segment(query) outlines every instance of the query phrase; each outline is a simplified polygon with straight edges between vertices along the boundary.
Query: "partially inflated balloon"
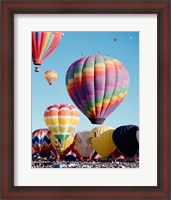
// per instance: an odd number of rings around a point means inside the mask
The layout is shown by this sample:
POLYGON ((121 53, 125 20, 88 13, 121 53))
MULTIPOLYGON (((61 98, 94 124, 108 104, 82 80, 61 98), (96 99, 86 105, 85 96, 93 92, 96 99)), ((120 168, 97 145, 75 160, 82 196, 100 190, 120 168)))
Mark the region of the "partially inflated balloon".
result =
POLYGON ((94 150, 91 145, 89 139, 89 135, 90 131, 80 131, 76 133, 75 142, 75 144, 73 148, 75 153, 77 154, 77 156, 81 157, 88 158, 90 155, 94 150))
POLYGON ((123 154, 128 157, 134 157, 137 152, 139 148, 139 142, 137 138, 137 137, 139 134, 139 130, 138 126, 132 125, 124 125, 126 126, 121 126, 115 129, 115 131, 113 133, 113 140, 116 146, 122 154, 123 154))
POLYGON ((44 74, 45 79, 48 81, 49 85, 51 85, 57 77, 58 76, 56 71, 52 70, 47 70, 44 74))
POLYGON ((100 156, 104 157, 108 157, 112 151, 116 148, 115 144, 113 143, 112 134, 113 134, 114 128, 113 128, 109 126, 100 126, 102 127, 97 127, 92 130, 89 135, 90 141, 90 142, 92 146, 100 156))
POLYGON ((32 146, 37 153, 39 153, 40 156, 49 156, 51 155, 51 151, 53 148, 50 137, 51 136, 51 132, 47 129, 39 129, 35 130, 32 134, 32 146))
POLYGON ((57 46, 62 37, 62 32, 32 32, 32 55, 33 63, 36 65, 41 65, 43 60, 53 52, 57 46))
POLYGON ((49 129, 62 145, 64 141, 65 141, 74 130, 76 127, 80 119, 78 110, 72 105, 60 104, 62 105, 56 104, 52 106, 49 106, 44 113, 44 116, 45 122, 49 129))
POLYGON ((127 70, 121 62, 109 56, 98 55, 94 56, 84 57, 74 62, 69 68, 66 74, 66 84, 67 90, 71 98, 75 104, 83 113, 83 114, 87 116, 92 123, 97 124, 102 124, 105 119, 116 109, 123 100, 128 92, 129 82, 129 76, 127 70))
POLYGON ((64 156, 68 154, 67 153, 71 150, 75 143, 74 144, 75 135, 77 134, 73 133, 64 141, 64 142, 63 144, 59 144, 57 139, 56 138, 52 133, 51 138, 51 140, 54 150, 55 148, 60 156, 64 156))

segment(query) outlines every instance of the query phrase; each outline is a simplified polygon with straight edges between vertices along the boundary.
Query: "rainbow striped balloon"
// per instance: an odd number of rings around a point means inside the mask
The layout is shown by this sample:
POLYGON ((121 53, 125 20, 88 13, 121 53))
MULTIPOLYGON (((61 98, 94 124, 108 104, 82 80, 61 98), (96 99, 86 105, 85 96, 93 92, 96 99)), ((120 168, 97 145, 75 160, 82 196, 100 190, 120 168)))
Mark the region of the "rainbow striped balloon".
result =
POLYGON ((75 104, 89 119, 92 123, 97 124, 102 124, 105 119, 114 111, 123 100, 128 92, 129 82, 129 75, 127 70, 121 62, 111 57, 107 56, 99 55, 95 55, 97 56, 92 56, 84 57, 74 62, 69 68, 66 74, 66 84, 67 90, 71 98, 75 104))
POLYGON ((56 48, 62 37, 62 32, 32 32, 32 55, 33 63, 36 65, 41 65, 43 60, 51 54, 56 48))
POLYGON ((59 141, 62 144, 69 136, 74 130, 76 127, 78 123, 80 118, 78 110, 72 105, 60 104, 62 105, 56 104, 52 106, 49 106, 44 113, 44 116, 45 122, 49 129, 59 141))

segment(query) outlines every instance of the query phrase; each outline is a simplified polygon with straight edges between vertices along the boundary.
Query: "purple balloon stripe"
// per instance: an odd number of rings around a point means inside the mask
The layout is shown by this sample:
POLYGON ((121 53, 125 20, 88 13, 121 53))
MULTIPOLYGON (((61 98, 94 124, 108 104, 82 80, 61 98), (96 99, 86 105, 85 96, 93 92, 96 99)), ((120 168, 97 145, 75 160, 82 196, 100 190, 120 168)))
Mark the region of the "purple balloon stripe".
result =
POLYGON ((100 96, 104 94, 104 90, 95 90, 95 94, 97 95, 101 95, 100 96))
MULTIPOLYGON (((84 112, 87 113, 90 111, 87 105, 88 105, 88 100, 86 98, 86 93, 85 89, 84 84, 81 85, 83 86, 78 87, 76 83, 75 85, 76 91, 80 100, 82 105, 83 105, 82 107, 84 108, 84 112)), ((82 59, 77 63, 76 63, 74 71, 74 73, 77 71, 81 71, 83 72, 84 64, 88 58, 89 57, 86 57, 82 59), (85 62, 80 62, 83 61, 85 62)), ((83 75, 82 77, 83 73, 81 73, 79 74, 82 75, 78 78, 80 78, 80 83, 83 83, 83 75)))
MULTIPOLYGON (((122 88, 124 84, 123 83, 124 80, 123 79, 124 75, 125 77, 125 73, 122 69, 121 71, 121 68, 124 68, 119 65, 115 65, 116 69, 116 77, 115 88, 113 92, 112 97, 115 96, 116 96, 116 91, 115 89, 119 86, 120 89, 122 89, 120 93, 121 94, 125 89, 126 88, 122 88)), ((123 99, 117 103, 113 105, 112 99, 111 97, 110 103, 109 101, 108 107, 107 107, 105 112, 103 112, 103 116, 108 117, 119 105, 122 101, 123 99)), ((120 97, 118 95, 118 98, 116 99, 116 103, 120 97)))

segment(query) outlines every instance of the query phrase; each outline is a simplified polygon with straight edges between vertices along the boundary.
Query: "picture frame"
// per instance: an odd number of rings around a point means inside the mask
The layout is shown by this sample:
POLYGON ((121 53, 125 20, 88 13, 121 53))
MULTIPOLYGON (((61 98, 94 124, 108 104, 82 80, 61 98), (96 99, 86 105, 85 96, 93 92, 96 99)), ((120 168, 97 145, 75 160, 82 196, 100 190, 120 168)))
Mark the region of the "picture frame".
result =
POLYGON ((170 147, 169 132, 170 125, 169 122, 169 87, 170 83, 169 68, 170 59, 169 55, 170 49, 170 42, 168 42, 170 38, 170 1, 161 1, 157 0, 147 1, 134 1, 127 0, 119 1, 113 0, 106 1, 102 0, 92 1, 87 0, 83 2, 77 0, 75 1, 69 1, 65 0, 61 1, 53 0, 55 1, 37 1, 29 0, 21 1, 13 0, 5 1, 5 0, 1 2, 1 18, 2 16, 1 25, 1 47, 1 111, 1 169, 1 199, 32 199, 36 198, 43 199, 111 199, 161 199, 170 200, 170 166, 169 151, 170 147), (157 180, 157 186, 14 186, 14 149, 15 145, 14 140, 14 116, 15 112, 14 101, 14 75, 15 71, 14 66, 14 14, 54 14, 56 13, 63 14, 148 14, 157 14, 157 180))

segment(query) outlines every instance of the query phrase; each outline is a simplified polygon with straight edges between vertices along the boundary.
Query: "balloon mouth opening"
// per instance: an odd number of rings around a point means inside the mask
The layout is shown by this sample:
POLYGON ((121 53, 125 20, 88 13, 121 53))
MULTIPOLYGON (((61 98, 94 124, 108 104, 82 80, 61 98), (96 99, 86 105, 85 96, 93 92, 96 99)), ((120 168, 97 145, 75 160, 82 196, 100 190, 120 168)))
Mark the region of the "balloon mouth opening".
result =
POLYGON ((89 120, 90 120, 92 124, 104 124, 102 123, 106 120, 103 118, 89 118, 89 120))
POLYGON ((35 65, 41 65, 42 63, 43 62, 39 59, 34 59, 33 62, 35 65))

